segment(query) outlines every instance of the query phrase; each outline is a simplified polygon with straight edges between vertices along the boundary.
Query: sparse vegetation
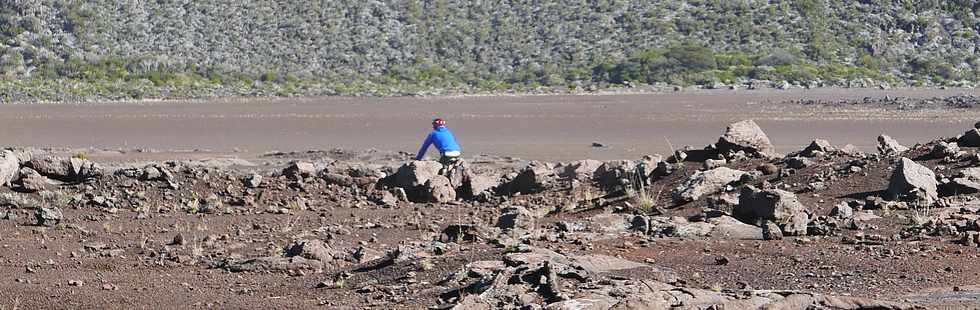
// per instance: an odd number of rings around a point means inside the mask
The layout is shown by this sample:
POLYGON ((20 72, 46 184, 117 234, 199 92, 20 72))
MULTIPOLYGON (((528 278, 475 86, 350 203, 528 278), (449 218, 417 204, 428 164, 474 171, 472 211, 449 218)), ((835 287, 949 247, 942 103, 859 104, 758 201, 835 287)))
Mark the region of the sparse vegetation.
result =
POLYGON ((974 52, 980 40, 975 4, 968 1, 851 1, 801 0, 778 2, 748 0, 728 1, 629 1, 562 3, 533 3, 446 1, 317 2, 311 3, 266 1, 185 3, 164 1, 121 3, 114 1, 37 0, 27 1, 0 0, 0 103, 13 101, 223 97, 227 96, 386 95, 473 92, 597 89, 639 84, 697 85, 748 84, 754 80, 812 85, 875 86, 883 82, 893 85, 971 85, 980 76, 980 59, 974 52))
POLYGON ((79 151, 72 155, 72 157, 77 159, 88 160, 88 156, 87 152, 83 151, 79 151))
POLYGON ((630 182, 627 187, 627 193, 631 198, 630 200, 638 211, 645 213, 651 213, 656 209, 657 205, 656 199, 660 196, 658 192, 656 196, 652 196, 650 192, 644 187, 643 175, 638 173, 630 173, 629 176, 630 182))

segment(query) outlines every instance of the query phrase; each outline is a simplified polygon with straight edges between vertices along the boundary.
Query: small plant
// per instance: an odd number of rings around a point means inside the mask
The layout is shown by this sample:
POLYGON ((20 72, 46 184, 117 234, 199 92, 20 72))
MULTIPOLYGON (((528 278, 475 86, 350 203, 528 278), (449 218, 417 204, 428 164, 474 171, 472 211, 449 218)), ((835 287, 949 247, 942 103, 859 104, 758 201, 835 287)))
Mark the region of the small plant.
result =
POLYGON ((344 274, 345 273, 340 273, 335 276, 335 277, 333 282, 331 288, 337 289, 341 289, 345 288, 346 284, 346 278, 344 274))
POLYGON ((656 198, 660 195, 659 191, 656 196, 651 196, 644 184, 643 175, 637 172, 633 172, 629 174, 630 183, 627 186, 626 190, 637 210, 646 213, 652 212, 656 209, 657 203, 656 198))
POLYGON ((428 271, 434 269, 434 264, 428 259, 423 259, 419 261, 419 266, 420 270, 424 271, 428 271))
POLYGON ((200 203, 195 200, 191 203, 186 208, 187 213, 192 214, 196 214, 200 212, 200 208, 199 207, 200 203))
POLYGON ((185 210, 190 214, 196 214, 200 212, 201 210, 201 202, 197 192, 192 192, 191 195, 191 199, 185 206, 185 210))
POLYGON ((910 206, 912 213, 910 220, 912 225, 923 226, 928 223, 933 222, 937 219, 933 211, 932 204, 924 203, 915 203, 910 206))
POLYGON ((719 283, 714 283, 707 288, 710 290, 716 292, 721 292, 723 288, 722 287, 719 283))
POLYGON ((72 158, 80 159, 84 160, 88 160, 88 156, 86 152, 84 151, 79 151, 72 155, 72 158))

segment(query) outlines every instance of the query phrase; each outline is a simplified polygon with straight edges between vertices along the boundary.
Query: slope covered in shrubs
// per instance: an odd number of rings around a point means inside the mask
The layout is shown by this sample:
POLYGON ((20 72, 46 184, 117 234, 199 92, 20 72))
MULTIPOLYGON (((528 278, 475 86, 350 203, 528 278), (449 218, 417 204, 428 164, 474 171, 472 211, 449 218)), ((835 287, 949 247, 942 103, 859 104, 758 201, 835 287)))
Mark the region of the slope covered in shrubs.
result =
POLYGON ((977 80, 979 62, 975 50, 980 42, 977 1, 829 0, 545 1, 468 1, 446 0, 418 1, 214 1, 0 0, 0 101, 50 100, 289 95, 370 94, 377 95, 534 89, 541 86, 565 88, 601 88, 620 85, 650 84, 681 85, 750 84, 753 79, 809 85, 875 86, 883 82, 892 85, 962 85, 977 80))

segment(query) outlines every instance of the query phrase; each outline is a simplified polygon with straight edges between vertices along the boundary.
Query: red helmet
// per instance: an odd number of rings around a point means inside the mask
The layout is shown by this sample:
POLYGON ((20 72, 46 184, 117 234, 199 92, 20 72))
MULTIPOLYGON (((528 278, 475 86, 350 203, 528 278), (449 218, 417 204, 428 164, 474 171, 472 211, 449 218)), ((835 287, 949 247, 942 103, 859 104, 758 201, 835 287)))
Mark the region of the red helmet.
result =
POLYGON ((434 128, 444 126, 446 125, 446 121, 443 119, 441 118, 437 118, 432 121, 432 125, 434 128))

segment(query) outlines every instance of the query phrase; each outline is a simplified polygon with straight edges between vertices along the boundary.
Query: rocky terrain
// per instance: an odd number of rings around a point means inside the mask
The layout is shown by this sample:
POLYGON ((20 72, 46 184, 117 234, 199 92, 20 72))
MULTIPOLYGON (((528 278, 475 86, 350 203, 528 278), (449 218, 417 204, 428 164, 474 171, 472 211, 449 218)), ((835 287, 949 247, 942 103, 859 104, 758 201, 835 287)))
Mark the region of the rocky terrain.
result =
POLYGON ((40 0, 0 0, 0 102, 75 101, 163 98, 206 98, 236 96, 405 95, 500 92, 576 92, 649 85, 656 89, 693 85, 715 88, 806 87, 879 87, 947 85, 972 86, 977 81, 978 5, 973 1, 837 1, 815 0, 769 1, 612 1, 540 2, 431 0, 419 1, 335 1, 291 2, 260 0, 236 1, 155 1, 143 2, 40 0))
POLYGON ((980 238, 980 129, 971 129, 955 137, 907 146, 883 134, 873 154, 818 139, 789 154, 777 154, 768 136, 753 120, 732 123, 716 141, 703 148, 683 147, 666 156, 652 155, 636 160, 551 163, 482 156, 468 158, 464 168, 446 178, 435 161, 410 161, 411 154, 370 151, 273 152, 249 160, 229 157, 145 162, 89 159, 86 154, 37 149, 6 149, 0 157, 0 273, 0 309, 43 308, 241 308, 418 309, 873 309, 976 308, 980 303, 976 286, 980 238))
POLYGON ((796 104, 804 106, 825 107, 832 107, 836 108, 853 106, 877 108, 881 108, 891 110, 912 111, 925 110, 941 110, 972 109, 977 107, 977 103, 980 102, 980 97, 973 95, 957 95, 953 96, 925 98, 913 98, 897 96, 867 97, 860 100, 851 100, 843 99, 835 100, 801 99, 783 102, 789 104, 796 104))

